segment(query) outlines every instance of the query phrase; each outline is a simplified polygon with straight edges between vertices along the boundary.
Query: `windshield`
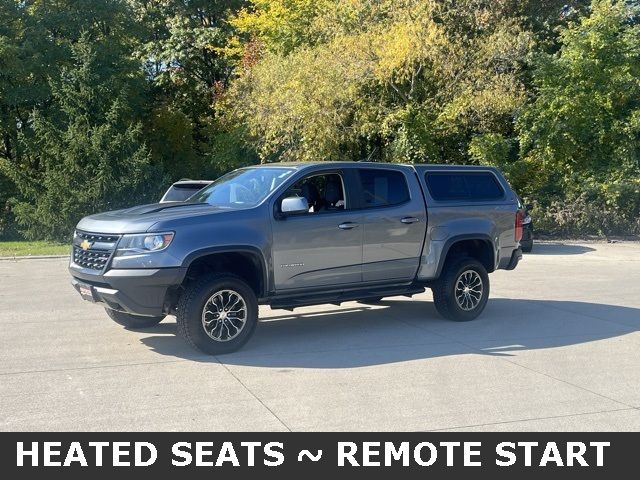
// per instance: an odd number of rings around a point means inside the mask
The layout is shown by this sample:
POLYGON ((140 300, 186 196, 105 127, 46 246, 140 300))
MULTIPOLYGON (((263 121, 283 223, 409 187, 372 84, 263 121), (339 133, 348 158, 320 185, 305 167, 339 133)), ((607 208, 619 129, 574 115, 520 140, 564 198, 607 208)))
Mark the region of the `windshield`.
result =
POLYGON ((188 202, 205 203, 231 208, 246 208, 254 206, 261 202, 293 173, 293 169, 278 167, 256 167, 233 171, 215 180, 212 184, 198 192, 189 198, 188 202))

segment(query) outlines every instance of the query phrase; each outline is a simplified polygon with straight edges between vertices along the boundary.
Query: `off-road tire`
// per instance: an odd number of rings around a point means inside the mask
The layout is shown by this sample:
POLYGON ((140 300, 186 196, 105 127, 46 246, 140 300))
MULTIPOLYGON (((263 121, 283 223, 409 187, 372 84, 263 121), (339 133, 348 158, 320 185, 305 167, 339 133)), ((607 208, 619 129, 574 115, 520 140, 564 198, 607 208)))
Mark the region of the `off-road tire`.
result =
POLYGON ((258 305, 256 296, 253 290, 243 279, 231 274, 221 273, 203 276, 195 281, 185 289, 178 302, 176 318, 179 333, 189 345, 207 354, 214 355, 230 353, 239 349, 247 342, 254 332, 258 318, 258 305), (208 335, 203 324, 203 311, 206 304, 215 292, 230 290, 238 293, 242 298, 246 306, 246 317, 244 326, 236 338, 225 341, 216 341, 208 335))
POLYGON ((470 257, 458 257, 452 259, 446 263, 440 278, 432 287, 434 302, 437 311, 446 319, 457 321, 469 321, 478 317, 484 309, 488 300, 490 287, 488 274, 484 266, 478 261, 470 257), (469 310, 465 310, 461 307, 456 299, 456 284, 461 275, 468 271, 475 271, 482 281, 482 293, 476 306, 469 310))

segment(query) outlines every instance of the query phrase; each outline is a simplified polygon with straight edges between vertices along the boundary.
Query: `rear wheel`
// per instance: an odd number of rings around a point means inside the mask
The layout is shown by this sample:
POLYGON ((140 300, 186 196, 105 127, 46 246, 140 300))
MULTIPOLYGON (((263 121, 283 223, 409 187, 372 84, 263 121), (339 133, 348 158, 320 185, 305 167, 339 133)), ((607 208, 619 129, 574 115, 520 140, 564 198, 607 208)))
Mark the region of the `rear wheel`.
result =
POLYGON ((232 274, 214 274, 200 278, 188 287, 179 300, 176 317, 179 332, 191 346, 211 355, 230 353, 241 348, 251 337, 257 324, 258 310, 256 295, 246 282, 232 274))
POLYGON ((135 315, 117 311, 107 308, 105 308, 106 313, 117 323, 131 329, 147 328, 159 324, 166 316, 147 316, 135 315))
POLYGON ((456 321, 468 321, 477 318, 486 306, 489 294, 489 278, 485 268, 479 261, 469 257, 462 257, 447 262, 440 278, 432 288, 435 307, 442 316, 448 319, 456 321))

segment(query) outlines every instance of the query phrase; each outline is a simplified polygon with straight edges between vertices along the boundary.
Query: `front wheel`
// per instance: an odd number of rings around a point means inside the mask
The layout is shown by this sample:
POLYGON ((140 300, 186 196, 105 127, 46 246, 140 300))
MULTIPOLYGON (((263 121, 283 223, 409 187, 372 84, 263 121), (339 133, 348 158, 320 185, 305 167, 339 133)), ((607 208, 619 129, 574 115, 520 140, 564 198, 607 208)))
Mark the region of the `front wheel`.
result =
POLYGON ((131 329, 138 329, 151 327, 156 325, 162 321, 166 316, 147 316, 135 315, 117 311, 107 308, 105 308, 106 313, 117 323, 131 329))
POLYGON ((489 278, 484 266, 474 258, 463 257, 447 263, 440 278, 432 288, 435 307, 442 316, 448 319, 456 321, 467 321, 472 320, 479 316, 485 308, 489 294, 489 278))
POLYGON ((179 332, 191 346, 205 353, 213 355, 230 353, 241 348, 251 337, 257 324, 258 314, 258 307, 256 295, 249 285, 237 276, 229 274, 213 274, 199 279, 186 288, 178 303, 176 318, 179 332))

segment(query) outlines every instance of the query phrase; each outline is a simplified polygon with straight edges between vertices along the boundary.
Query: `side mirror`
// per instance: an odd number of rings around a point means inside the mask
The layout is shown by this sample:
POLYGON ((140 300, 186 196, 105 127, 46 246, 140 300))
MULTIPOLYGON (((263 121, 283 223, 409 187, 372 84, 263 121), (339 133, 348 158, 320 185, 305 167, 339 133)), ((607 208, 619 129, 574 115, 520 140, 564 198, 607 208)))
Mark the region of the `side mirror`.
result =
POLYGON ((304 213, 308 213, 309 209, 308 203, 305 197, 296 197, 288 197, 283 199, 281 205, 281 212, 286 215, 292 215, 304 213))

